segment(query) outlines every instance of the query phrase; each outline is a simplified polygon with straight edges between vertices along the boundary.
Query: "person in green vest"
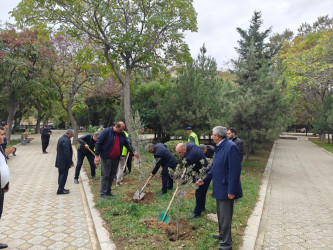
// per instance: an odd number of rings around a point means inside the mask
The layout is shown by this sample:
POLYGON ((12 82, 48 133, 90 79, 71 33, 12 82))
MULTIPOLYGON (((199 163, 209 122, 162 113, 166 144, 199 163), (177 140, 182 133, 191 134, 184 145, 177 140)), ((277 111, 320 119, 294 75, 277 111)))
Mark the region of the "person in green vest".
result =
POLYGON ((196 144, 198 147, 199 145, 199 140, 197 135, 192 131, 192 127, 188 126, 187 128, 187 132, 189 136, 188 138, 188 142, 192 142, 196 144))
MULTIPOLYGON (((129 154, 127 157, 128 151, 128 150, 126 146, 124 146, 123 145, 122 154, 120 157, 117 173, 116 186, 120 186, 121 184, 122 179, 124 175, 123 173, 126 166, 126 162, 131 161, 133 160, 131 159, 129 154)), ((129 136, 129 135, 126 128, 124 131, 124 132, 129 143, 130 143, 129 136)))

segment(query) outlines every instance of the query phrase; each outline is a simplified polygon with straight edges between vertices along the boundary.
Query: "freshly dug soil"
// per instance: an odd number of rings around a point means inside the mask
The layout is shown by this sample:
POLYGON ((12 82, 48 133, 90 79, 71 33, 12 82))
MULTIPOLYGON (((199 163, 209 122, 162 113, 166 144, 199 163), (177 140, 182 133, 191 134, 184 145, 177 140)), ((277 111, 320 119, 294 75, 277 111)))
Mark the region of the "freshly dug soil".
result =
POLYGON ((176 221, 172 221, 168 224, 162 222, 158 222, 158 218, 151 218, 143 220, 144 223, 147 227, 152 228, 163 231, 168 239, 171 241, 184 240, 188 240, 193 238, 194 237, 193 232, 197 228, 194 226, 189 225, 187 221, 183 219, 179 219, 178 224, 178 234, 177 232, 177 228, 176 221))

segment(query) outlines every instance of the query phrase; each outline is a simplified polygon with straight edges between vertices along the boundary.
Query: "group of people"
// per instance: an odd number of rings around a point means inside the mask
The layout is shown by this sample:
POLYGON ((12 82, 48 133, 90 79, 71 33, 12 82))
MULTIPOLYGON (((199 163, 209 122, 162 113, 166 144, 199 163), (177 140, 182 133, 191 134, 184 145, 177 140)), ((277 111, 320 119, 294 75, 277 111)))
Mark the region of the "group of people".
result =
MULTIPOLYGON (((241 163, 243 156, 243 143, 236 135, 236 131, 232 128, 217 126, 212 129, 212 138, 216 146, 199 144, 199 137, 193 132, 191 127, 186 127, 189 135, 187 144, 181 143, 177 144, 175 150, 186 162, 185 168, 192 172, 187 174, 193 176, 193 181, 198 187, 195 191, 196 204, 192 214, 187 219, 192 219, 200 216, 205 209, 206 194, 212 180, 213 182, 213 196, 216 200, 216 205, 219 228, 219 235, 212 236, 220 241, 221 249, 232 249, 231 226, 233 213, 234 201, 242 196, 242 191, 240 179, 241 163), (208 168, 207 158, 213 158, 213 164, 208 168), (205 167, 204 175, 200 170, 205 167)), ((111 127, 105 129, 99 133, 84 135, 78 139, 80 144, 77 155, 78 157, 74 179, 74 183, 78 184, 79 175, 84 158, 87 157, 91 170, 91 177, 96 180, 96 166, 101 163, 100 198, 107 201, 108 196, 116 196, 112 191, 112 183, 116 179, 116 185, 120 185, 124 169, 128 161, 132 162, 132 156, 140 157, 130 143, 124 122, 119 121, 111 127)), ((57 145, 57 152, 55 165, 58 169, 58 187, 57 194, 69 194, 70 190, 65 188, 69 169, 75 166, 72 159, 73 153, 70 139, 74 136, 74 131, 70 128, 64 135, 59 138, 57 145)), ((162 195, 173 189, 173 180, 169 173, 169 168, 175 170, 178 162, 165 145, 161 143, 153 144, 149 143, 146 148, 148 152, 153 153, 157 161, 150 175, 152 178, 162 166, 162 189, 158 195, 162 195)), ((2 210, 4 194, 9 188, 9 171, 3 149, 1 146, 0 160, 0 218, 2 210)), ((41 131, 42 147, 43 154, 47 154, 47 149, 52 132, 46 124, 41 131)), ((6 137, 4 128, 0 125, 0 145, 6 137)), ((0 248, 6 248, 7 244, 0 244, 0 248)))
MULTIPOLYGON (((185 169, 191 166, 191 170, 196 174, 191 173, 194 182, 198 187, 195 192, 196 204, 192 214, 187 219, 192 219, 200 216, 205 209, 206 197, 207 191, 212 180, 213 180, 213 196, 216 200, 216 204, 219 228, 219 235, 213 235, 213 238, 220 240, 220 249, 232 249, 232 243, 231 230, 234 202, 237 199, 242 197, 242 191, 240 179, 241 167, 241 163, 243 156, 243 143, 236 135, 235 129, 218 126, 213 128, 211 137, 216 145, 216 149, 211 145, 207 145, 199 144, 199 137, 193 132, 191 127, 187 127, 187 132, 189 136, 187 144, 181 143, 177 144, 176 149, 177 154, 186 160, 185 169), (207 158, 213 158, 213 164, 209 168, 207 158), (208 167, 203 176, 201 169, 204 167, 208 167)), ((174 170, 177 165, 177 161, 165 145, 161 143, 156 144, 148 144, 147 148, 148 152, 153 153, 155 158, 157 159, 155 167, 152 172, 151 176, 155 175, 161 165, 162 167, 162 190, 159 195, 165 194, 168 189, 172 189, 174 180, 170 177, 168 169, 174 170)))

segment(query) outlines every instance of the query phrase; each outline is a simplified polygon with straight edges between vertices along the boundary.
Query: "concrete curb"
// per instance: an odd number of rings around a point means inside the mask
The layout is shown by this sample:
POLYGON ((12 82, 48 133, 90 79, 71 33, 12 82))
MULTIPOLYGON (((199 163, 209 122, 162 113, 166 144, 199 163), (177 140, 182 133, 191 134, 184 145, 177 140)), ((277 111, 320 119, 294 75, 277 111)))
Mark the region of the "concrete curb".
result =
POLYGON ((251 215, 248 220, 246 229, 245 230, 243 239, 243 243, 240 249, 244 250, 255 249, 255 247, 258 235, 260 223, 262 216, 264 203, 265 201, 268 184, 269 178, 274 157, 277 141, 275 141, 272 148, 267 164, 265 169, 260 187, 258 199, 255 207, 251 215))
POLYGON ((311 141, 308 140, 308 137, 306 141, 310 142, 311 143, 323 151, 333 156, 333 153, 330 152, 316 144, 311 141))
MULTIPOLYGON (((111 250, 116 249, 115 244, 110 240, 110 236, 109 232, 105 229, 104 224, 105 224, 99 212, 95 207, 94 198, 89 185, 89 179, 86 173, 82 167, 80 173, 80 177, 81 181, 79 182, 82 198, 86 205, 85 209, 86 215, 88 220, 91 224, 92 229, 90 233, 95 235, 98 241, 99 242, 93 242, 95 249, 107 250, 111 250)), ((73 145, 73 152, 76 159, 77 150, 73 145)))

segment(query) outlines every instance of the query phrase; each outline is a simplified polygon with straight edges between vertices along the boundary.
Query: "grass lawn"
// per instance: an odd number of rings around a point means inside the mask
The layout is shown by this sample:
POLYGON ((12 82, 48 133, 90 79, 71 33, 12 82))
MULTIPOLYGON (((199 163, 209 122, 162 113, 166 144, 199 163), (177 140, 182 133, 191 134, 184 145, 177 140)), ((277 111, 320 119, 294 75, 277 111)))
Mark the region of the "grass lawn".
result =
POLYGON ((323 148, 328 151, 332 153, 333 153, 333 147, 332 143, 329 144, 326 142, 317 141, 313 140, 312 142, 323 148))
POLYGON ((19 139, 11 139, 10 142, 10 144, 7 144, 7 148, 13 147, 14 146, 20 143, 22 141, 19 139))
MULTIPOLYGON (((218 240, 214 240, 211 236, 218 233, 218 224, 208 219, 207 214, 216 213, 216 205, 215 200, 212 196, 212 183, 208 191, 206 203, 206 210, 201 217, 190 220, 186 217, 191 215, 195 206, 194 187, 192 184, 186 186, 188 191, 183 199, 176 196, 168 214, 172 218, 169 225, 157 221, 160 212, 164 213, 172 197, 172 193, 176 187, 165 195, 157 196, 161 189, 161 179, 158 172, 144 190, 145 198, 138 203, 133 202, 132 198, 135 191, 143 186, 144 181, 140 183, 138 180, 138 171, 137 167, 132 167, 132 174, 124 176, 123 183, 120 187, 112 186, 112 191, 118 197, 112 197, 107 201, 100 201, 99 196, 100 174, 100 169, 97 170, 98 181, 89 181, 95 198, 96 205, 106 223, 106 227, 111 234, 112 240, 116 245, 118 249, 173 249, 177 248, 190 249, 217 249, 219 245, 218 240), (177 220, 179 224, 178 238, 175 232, 177 220)), ((242 242, 242 237, 249 217, 255 205, 259 187, 261 180, 270 152, 272 145, 267 145, 265 150, 258 150, 255 155, 252 155, 248 161, 243 161, 241 178, 243 191, 243 198, 238 200, 235 206, 232 231, 233 239, 233 248, 238 250, 242 242)), ((90 178, 89 163, 85 160, 84 168, 90 178)))

